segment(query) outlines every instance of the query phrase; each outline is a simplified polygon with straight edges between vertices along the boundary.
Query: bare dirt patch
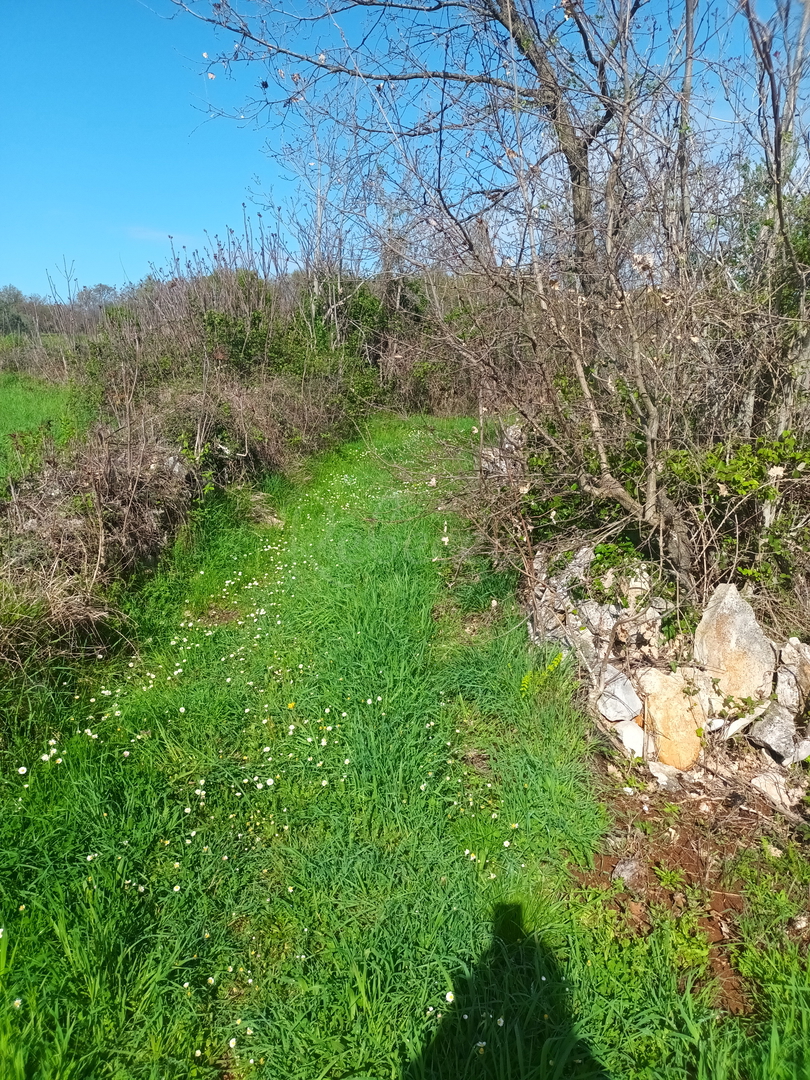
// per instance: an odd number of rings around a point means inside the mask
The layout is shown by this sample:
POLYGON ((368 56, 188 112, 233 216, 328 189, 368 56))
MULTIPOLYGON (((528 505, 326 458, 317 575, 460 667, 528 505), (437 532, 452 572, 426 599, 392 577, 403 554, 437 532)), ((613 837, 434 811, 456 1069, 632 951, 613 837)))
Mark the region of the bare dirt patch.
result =
MULTIPOLYGON (((590 870, 574 872, 583 888, 605 890, 607 905, 624 915, 629 932, 642 935, 649 933, 658 913, 677 919, 690 912, 708 942, 708 975, 716 982, 716 1006, 732 1014, 750 1014, 755 1004, 751 989, 734 967, 734 945, 741 943, 740 919, 746 912, 745 884, 736 868, 741 853, 752 850, 771 852, 777 863, 783 846, 796 839, 795 831, 767 802, 757 797, 748 785, 733 786, 729 780, 706 773, 698 782, 683 781, 678 791, 662 790, 644 768, 621 768, 602 759, 598 768, 615 825, 590 870)), ((809 921, 799 917, 790 926, 791 937, 805 939, 809 921)))
POLYGON ((210 626, 224 625, 238 620, 242 612, 234 608, 218 608, 212 607, 202 616, 210 626))

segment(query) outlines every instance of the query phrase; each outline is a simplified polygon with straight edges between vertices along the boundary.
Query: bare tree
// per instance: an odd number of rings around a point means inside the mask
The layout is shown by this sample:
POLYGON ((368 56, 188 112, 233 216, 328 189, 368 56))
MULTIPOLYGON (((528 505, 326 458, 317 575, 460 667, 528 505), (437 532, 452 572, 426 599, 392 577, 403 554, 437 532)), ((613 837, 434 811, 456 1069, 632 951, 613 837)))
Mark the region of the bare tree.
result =
MULTIPOLYGON (((407 266, 418 276, 431 308, 428 351, 469 374, 483 401, 518 416, 531 435, 536 468, 526 479, 558 533, 560 499, 581 507, 562 543, 595 520, 634 529, 690 595, 710 585, 729 565, 723 530, 762 536, 773 522, 766 482, 759 503, 747 494, 717 517, 703 481, 684 483, 683 454, 692 461, 690 476, 709 476, 712 447, 796 428, 804 407, 796 360, 810 341, 802 327, 806 268, 791 236, 797 185, 806 153, 799 121, 807 88, 806 11, 779 0, 773 18, 762 23, 749 5, 728 20, 718 6, 691 0, 653 11, 643 0, 570 0, 539 6, 527 0, 348 0, 337 7, 314 4, 302 19, 261 0, 248 4, 172 0, 179 9, 223 31, 232 44, 211 62, 212 70, 260 65, 259 91, 240 113, 284 127, 287 162, 330 127, 329 187, 319 189, 319 213, 342 220, 345 243, 386 254, 381 264, 407 266), (779 311, 780 262, 800 288, 796 311, 779 311), (764 208, 750 197, 749 176, 762 159, 768 182, 764 208), (762 243, 749 241, 758 214, 762 243), (755 269, 764 249, 765 276, 755 269)), ((531 536, 518 529, 530 555, 531 536)))
POLYGON ((743 9, 752 48, 752 80, 757 108, 748 129, 761 148, 766 184, 757 255, 758 273, 778 302, 785 292, 785 277, 791 281, 790 311, 781 311, 796 318, 787 319, 781 347, 771 363, 756 373, 751 385, 749 413, 767 412, 767 428, 778 435, 789 428, 794 420, 797 396, 810 390, 810 333, 806 328, 808 279, 810 270, 795 247, 796 231, 788 204, 804 192, 808 175, 807 134, 800 111, 801 93, 808 76, 808 33, 810 29, 810 4, 778 0, 769 19, 761 20, 752 0, 744 0, 743 9))
MULTIPOLYGON (((473 250, 487 212, 527 187, 527 180, 541 173, 554 181, 556 200, 563 198, 571 229, 560 270, 574 272, 585 294, 604 289, 604 241, 598 222, 599 185, 606 158, 621 152, 620 140, 637 136, 627 125, 643 125, 646 105, 671 80, 673 63, 668 48, 661 49, 654 18, 640 22, 646 0, 588 6, 576 0, 540 9, 524 0, 440 0, 434 3, 348 2, 335 9, 326 4, 306 19, 288 15, 268 3, 245 5, 172 0, 180 9, 233 35, 234 47, 215 61, 228 67, 259 61, 264 66, 263 93, 241 111, 257 117, 276 106, 338 117, 380 150, 395 145, 398 155, 413 158, 418 152, 405 147, 430 145, 429 154, 421 153, 420 171, 431 156, 433 194, 462 228, 467 249, 473 250), (468 163, 466 175, 451 158, 462 146, 468 163), (354 84, 344 99, 336 96, 347 83, 354 84), (493 133, 497 146, 486 144, 493 133)), ((681 160, 684 156, 688 104, 682 118, 681 160)), ((694 30, 687 41, 687 65, 691 64, 694 30)), ((612 229, 621 228, 614 209, 612 229)), ((688 88, 690 67, 683 80, 688 88)))

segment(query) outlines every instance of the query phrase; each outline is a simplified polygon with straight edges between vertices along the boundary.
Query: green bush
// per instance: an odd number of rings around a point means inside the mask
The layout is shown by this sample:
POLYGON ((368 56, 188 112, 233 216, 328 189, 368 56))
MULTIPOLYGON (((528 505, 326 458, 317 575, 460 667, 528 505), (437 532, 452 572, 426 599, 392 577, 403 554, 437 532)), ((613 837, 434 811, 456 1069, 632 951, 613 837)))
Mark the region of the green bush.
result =
POLYGON ((264 358, 266 354, 269 331, 263 311, 253 311, 246 317, 237 317, 217 310, 208 310, 202 315, 208 352, 216 359, 226 362, 238 371, 243 373, 249 371, 252 366, 264 358))
POLYGON ((706 528, 707 535, 716 537, 711 553, 716 571, 724 575, 730 572, 742 578, 777 587, 790 583, 798 552, 807 548, 810 535, 806 522, 810 499, 810 448, 801 445, 793 433, 786 432, 776 439, 765 439, 717 446, 701 454, 685 451, 674 452, 670 457, 667 468, 673 478, 672 492, 681 503, 691 506, 698 523, 706 528))

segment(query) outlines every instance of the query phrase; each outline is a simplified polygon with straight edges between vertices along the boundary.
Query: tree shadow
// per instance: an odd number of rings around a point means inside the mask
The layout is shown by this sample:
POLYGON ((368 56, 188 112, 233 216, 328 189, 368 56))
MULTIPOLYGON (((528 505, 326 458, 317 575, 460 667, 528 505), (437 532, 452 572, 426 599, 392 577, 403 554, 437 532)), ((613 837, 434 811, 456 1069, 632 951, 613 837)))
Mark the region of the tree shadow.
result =
POLYGON ((571 1015, 571 995, 552 953, 538 941, 536 934, 525 932, 521 904, 500 904, 494 912, 492 945, 469 974, 457 979, 452 1002, 442 1012, 437 1031, 422 1053, 408 1065, 403 1074, 404 1080, 604 1080, 605 1074, 576 1034, 571 1015))

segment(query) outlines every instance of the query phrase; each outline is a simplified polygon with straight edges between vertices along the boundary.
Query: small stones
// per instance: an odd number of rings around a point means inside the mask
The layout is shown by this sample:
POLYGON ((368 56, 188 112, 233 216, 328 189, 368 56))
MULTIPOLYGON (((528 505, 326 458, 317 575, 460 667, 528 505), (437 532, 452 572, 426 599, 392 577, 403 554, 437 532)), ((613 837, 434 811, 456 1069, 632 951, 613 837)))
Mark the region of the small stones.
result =
POLYGON ((641 861, 637 858, 620 859, 611 873, 611 880, 622 879, 624 883, 628 888, 632 888, 643 883, 646 876, 645 868, 641 861))
MULTIPOLYGON (((766 636, 752 608, 732 583, 721 584, 712 594, 696 630, 690 660, 690 642, 686 634, 667 640, 661 631, 661 618, 673 605, 655 595, 655 569, 640 562, 634 571, 599 568, 593 547, 584 546, 553 563, 543 552, 534 559, 535 585, 530 625, 533 641, 554 640, 572 651, 591 683, 591 702, 603 726, 632 760, 639 758, 661 767, 650 770, 661 790, 678 791, 683 775, 703 761, 704 745, 715 772, 720 768, 737 772, 740 764, 721 752, 723 742, 741 734, 763 750, 759 790, 776 809, 791 815, 785 793, 771 775, 776 761, 785 767, 810 758, 810 731, 796 724, 810 700, 810 646, 793 637, 780 648, 766 636)), ((750 756, 738 779, 746 784, 751 774, 750 756)))

